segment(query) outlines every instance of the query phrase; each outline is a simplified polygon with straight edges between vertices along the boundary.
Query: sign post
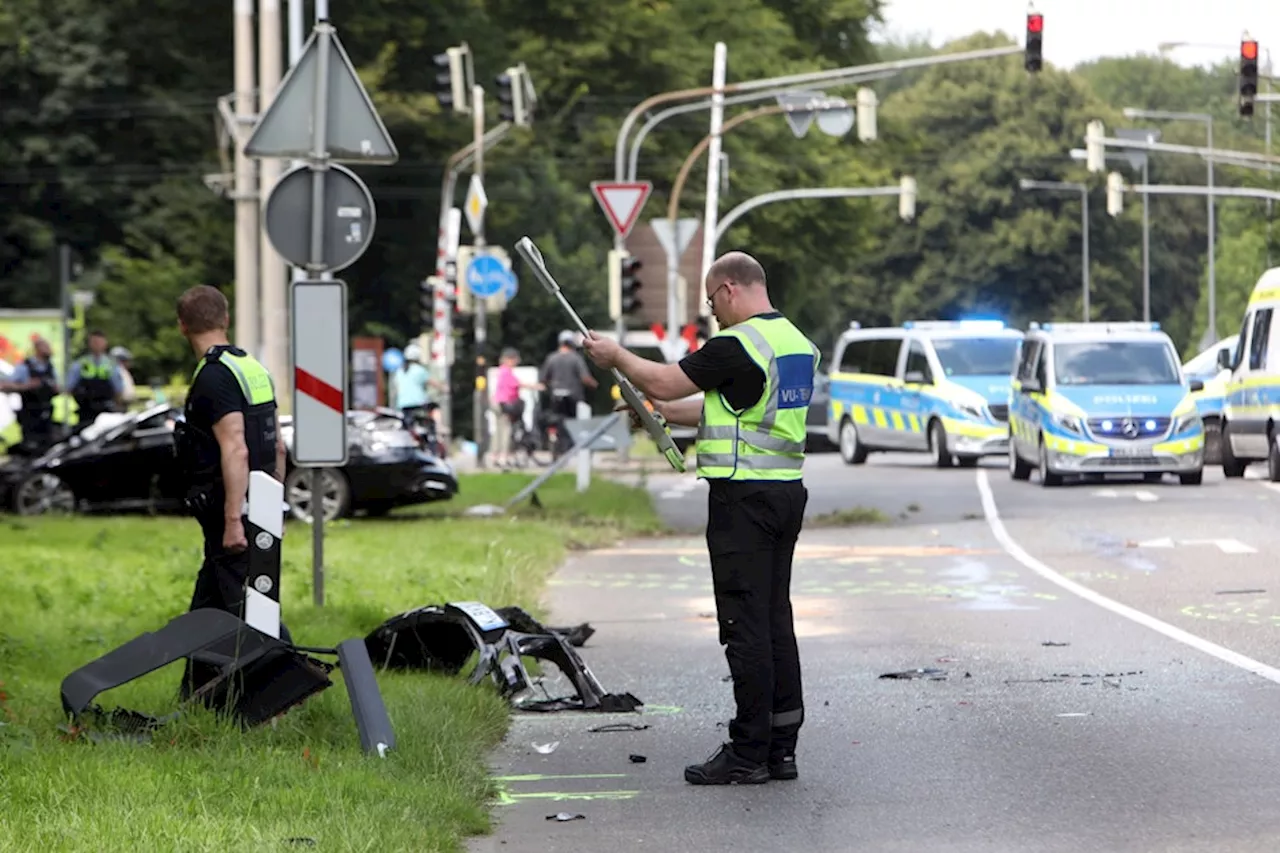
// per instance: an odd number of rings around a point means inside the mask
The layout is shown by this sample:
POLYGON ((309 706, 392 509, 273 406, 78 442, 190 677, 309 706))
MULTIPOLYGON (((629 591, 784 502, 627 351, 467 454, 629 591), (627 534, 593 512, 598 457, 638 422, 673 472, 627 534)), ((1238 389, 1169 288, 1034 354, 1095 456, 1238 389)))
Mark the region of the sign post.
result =
POLYGON ((664 348, 669 362, 679 359, 679 342, 678 331, 686 318, 681 316, 680 308, 686 302, 677 295, 680 284, 679 268, 680 260, 701 224, 701 220, 692 217, 672 220, 668 218, 652 219, 650 223, 655 235, 665 252, 667 268, 667 312, 668 316, 667 331, 664 341, 664 348))
POLYGON ((305 271, 305 279, 291 282, 291 345, 294 374, 292 455, 296 466, 310 469, 314 602, 320 607, 324 600, 323 556, 324 482, 334 475, 323 470, 347 464, 346 412, 349 377, 346 283, 332 278, 332 273, 352 265, 369 248, 375 225, 375 206, 367 186, 340 162, 387 165, 396 162, 399 154, 332 26, 323 19, 317 23, 298 60, 282 82, 275 99, 255 127, 244 148, 248 157, 295 159, 305 162, 282 177, 267 200, 265 226, 272 245, 287 261, 305 271))

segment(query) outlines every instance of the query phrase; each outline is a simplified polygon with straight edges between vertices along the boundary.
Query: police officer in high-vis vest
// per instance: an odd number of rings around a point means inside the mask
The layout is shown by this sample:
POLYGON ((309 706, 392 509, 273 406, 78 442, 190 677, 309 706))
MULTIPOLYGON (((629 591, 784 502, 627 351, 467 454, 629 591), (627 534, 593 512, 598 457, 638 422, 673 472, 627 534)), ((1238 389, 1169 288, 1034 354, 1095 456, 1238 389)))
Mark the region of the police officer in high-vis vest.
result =
MULTIPOLYGON (((264 471, 282 480, 285 470, 285 447, 280 436, 273 382, 265 368, 254 358, 228 342, 229 306, 225 296, 214 287, 198 286, 188 290, 177 300, 178 325, 198 358, 184 409, 184 419, 175 429, 175 450, 187 482, 186 505, 201 527, 204 540, 204 560, 196 580, 189 609, 218 608, 243 618, 244 588, 250 563, 244 524, 250 471, 264 471)), ((189 666, 183 692, 208 680, 215 672, 199 672, 189 666)))
POLYGON ((17 412, 17 421, 22 433, 21 452, 33 455, 40 455, 57 439, 54 416, 54 400, 60 392, 52 359, 52 348, 45 338, 37 337, 33 339, 33 353, 17 365, 9 380, 0 381, 0 392, 11 392, 20 394, 21 409, 17 412))
POLYGON ((732 676, 737 712, 729 727, 730 739, 705 762, 685 768, 685 779, 692 784, 753 784, 798 778, 795 747, 804 716, 800 668, 790 597, 792 560, 808 496, 802 481, 807 413, 819 360, 819 349, 770 303, 763 267, 748 254, 733 252, 718 258, 710 267, 706 281, 707 302, 724 330, 676 364, 656 364, 621 348, 614 340, 590 336, 583 346, 598 366, 619 368, 653 403, 670 424, 697 426, 697 476, 709 480, 707 539, 720 634, 732 676))
POLYGON ((88 352, 72 363, 67 380, 67 391, 75 399, 78 409, 78 427, 83 428, 91 425, 100 414, 117 411, 120 407, 124 386, 118 363, 107 352, 107 338, 103 332, 95 330, 88 335, 88 352))

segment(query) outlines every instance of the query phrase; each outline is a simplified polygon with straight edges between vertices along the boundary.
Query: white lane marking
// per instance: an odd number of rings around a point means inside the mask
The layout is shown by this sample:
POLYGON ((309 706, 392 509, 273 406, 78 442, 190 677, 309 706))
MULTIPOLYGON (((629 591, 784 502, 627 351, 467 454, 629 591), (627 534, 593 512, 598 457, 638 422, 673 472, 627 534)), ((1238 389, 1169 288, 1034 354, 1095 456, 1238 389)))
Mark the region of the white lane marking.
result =
POLYGON ((1137 548, 1173 548, 1179 546, 1185 546, 1208 545, 1215 546, 1225 554, 1250 554, 1257 553, 1256 549, 1235 539, 1208 539, 1176 540, 1166 537, 1137 542, 1137 548))
POLYGON ((1159 500, 1158 496, 1151 492, 1144 490, 1139 490, 1134 492, 1134 496, 1141 502, 1154 502, 1159 500))
POLYGON ((1063 576, 1025 551, 1009 533, 1001 521, 985 469, 976 472, 976 482, 988 524, 994 536, 1008 554, 1022 565, 1050 582, 1083 599, 1183 644, 1280 685, 1280 670, 1192 634, 1145 613, 1117 602, 1063 576))
POLYGON ((1118 490, 1110 488, 1095 489, 1091 494, 1096 497, 1114 499, 1131 496, 1137 500, 1143 502, 1155 502, 1160 500, 1159 496, 1152 492, 1147 490, 1126 491, 1123 494, 1118 490))

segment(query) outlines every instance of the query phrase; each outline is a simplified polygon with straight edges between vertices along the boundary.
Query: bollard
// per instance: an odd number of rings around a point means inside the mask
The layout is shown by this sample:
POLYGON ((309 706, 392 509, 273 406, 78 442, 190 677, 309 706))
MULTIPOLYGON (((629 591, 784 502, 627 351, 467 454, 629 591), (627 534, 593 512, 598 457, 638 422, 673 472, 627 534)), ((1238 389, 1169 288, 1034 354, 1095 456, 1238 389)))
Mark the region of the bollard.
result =
MULTIPOLYGON (((588 490, 590 484, 593 449, 589 446, 582 449, 579 455, 577 470, 577 492, 582 493, 588 490)), ((578 402, 576 414, 578 419, 585 420, 591 417, 591 406, 584 402, 578 402)))

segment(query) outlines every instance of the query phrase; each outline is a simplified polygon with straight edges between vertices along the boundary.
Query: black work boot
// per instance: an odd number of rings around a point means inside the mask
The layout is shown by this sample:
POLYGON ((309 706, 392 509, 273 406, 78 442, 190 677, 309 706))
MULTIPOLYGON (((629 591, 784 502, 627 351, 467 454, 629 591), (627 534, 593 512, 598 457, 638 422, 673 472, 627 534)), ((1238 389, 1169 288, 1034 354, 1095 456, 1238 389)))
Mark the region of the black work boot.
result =
POLYGON ((780 753, 771 755, 768 761, 768 770, 770 778, 776 780, 794 780, 798 778, 798 769, 794 753, 780 753))
POLYGON ((705 763, 687 766, 685 770, 685 780, 692 784, 701 785, 758 784, 768 783, 770 777, 769 770, 766 764, 747 761, 739 757, 734 751, 731 744, 725 742, 705 763))

